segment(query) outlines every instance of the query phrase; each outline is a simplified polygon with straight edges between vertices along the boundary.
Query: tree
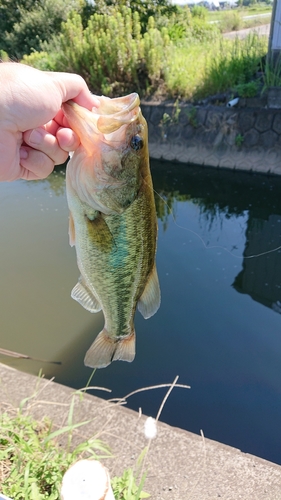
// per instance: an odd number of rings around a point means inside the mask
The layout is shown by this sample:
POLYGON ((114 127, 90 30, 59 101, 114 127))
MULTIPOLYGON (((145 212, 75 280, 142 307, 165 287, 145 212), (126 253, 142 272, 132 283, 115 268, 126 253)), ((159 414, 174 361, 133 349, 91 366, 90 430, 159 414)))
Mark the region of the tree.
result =
POLYGON ((49 40, 55 34, 59 33, 62 21, 66 20, 68 15, 71 10, 82 11, 85 5, 85 0, 69 0, 66 2, 63 0, 0 0, 0 50, 6 51, 11 58, 21 59, 24 54, 29 54, 34 51, 40 50, 43 42, 49 40))
POLYGON ((171 4, 169 0, 95 0, 95 12, 106 14, 111 7, 120 8, 124 6, 129 7, 133 13, 138 12, 143 32, 145 32, 149 17, 154 17, 166 16, 168 17, 177 12, 177 6, 171 4))

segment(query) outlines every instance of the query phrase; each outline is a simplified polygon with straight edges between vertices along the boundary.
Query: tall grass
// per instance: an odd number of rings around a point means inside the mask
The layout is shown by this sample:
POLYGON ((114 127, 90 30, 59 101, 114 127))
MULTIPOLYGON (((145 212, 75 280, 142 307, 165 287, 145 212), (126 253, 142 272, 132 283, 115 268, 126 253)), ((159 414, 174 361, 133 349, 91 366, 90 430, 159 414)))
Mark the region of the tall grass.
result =
POLYGON ((204 80, 207 53, 210 48, 209 42, 204 44, 195 44, 188 46, 179 46, 171 45, 167 53, 167 61, 164 73, 165 84, 167 93, 172 97, 178 97, 191 100, 196 95, 204 80))
POLYGON ((233 41, 221 39, 218 44, 214 45, 212 51, 206 61, 205 74, 200 86, 198 92, 201 96, 210 95, 235 87, 237 84, 246 83, 254 77, 260 66, 263 57, 267 51, 267 40, 255 34, 251 34, 246 39, 242 40, 237 38, 233 41))
POLYGON ((274 59, 270 59, 269 56, 266 60, 265 63, 262 63, 263 77, 263 91, 267 90, 270 87, 280 87, 281 85, 281 57, 279 56, 274 59))
POLYGON ((179 46, 172 44, 168 47, 167 54, 167 63, 164 72, 165 83, 167 93, 171 96, 190 100, 201 98, 221 92, 233 89, 238 84, 249 82, 255 75, 261 64, 262 57, 267 53, 267 45, 266 40, 255 35, 251 35, 243 40, 238 39, 230 40, 220 38, 212 42, 187 44, 179 46))

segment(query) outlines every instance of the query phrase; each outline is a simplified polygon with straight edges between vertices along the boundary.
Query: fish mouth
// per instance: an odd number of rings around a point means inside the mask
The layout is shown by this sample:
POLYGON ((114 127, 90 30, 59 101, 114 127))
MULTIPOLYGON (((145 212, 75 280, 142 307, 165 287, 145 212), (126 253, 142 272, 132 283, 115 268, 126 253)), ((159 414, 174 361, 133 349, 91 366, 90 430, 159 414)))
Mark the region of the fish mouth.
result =
POLYGON ((99 98, 100 102, 100 107, 91 109, 93 113, 99 115, 97 122, 98 130, 104 134, 109 134, 118 130, 123 125, 134 122, 138 118, 140 111, 140 100, 137 93, 132 93, 126 96, 112 99, 102 96, 99 98))
POLYGON ((138 117, 140 113, 140 100, 137 93, 132 93, 126 96, 115 98, 110 98, 103 96, 97 97, 100 103, 99 107, 93 107, 91 111, 82 107, 73 101, 68 101, 62 104, 62 109, 71 127, 77 134, 82 142, 82 135, 87 134, 88 136, 94 134, 109 134, 118 130, 124 125, 134 122, 138 117))

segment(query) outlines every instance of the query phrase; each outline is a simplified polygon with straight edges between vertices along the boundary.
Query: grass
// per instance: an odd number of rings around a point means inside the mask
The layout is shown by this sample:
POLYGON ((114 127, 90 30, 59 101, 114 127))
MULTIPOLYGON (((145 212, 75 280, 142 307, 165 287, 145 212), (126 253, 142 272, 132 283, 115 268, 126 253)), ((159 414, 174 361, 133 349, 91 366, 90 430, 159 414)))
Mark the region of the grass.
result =
POLYGON ((257 3, 257 5, 250 8, 248 7, 233 9, 226 11, 222 10, 218 11, 208 11, 207 20, 208 22, 220 21, 223 19, 225 12, 229 12, 233 11, 238 12, 241 17, 245 17, 254 15, 267 14, 270 16, 272 12, 272 6, 268 5, 258 5, 257 3))
POLYGON ((248 28, 252 28, 257 27, 264 24, 270 23, 272 11, 272 6, 258 6, 255 8, 242 8, 226 10, 211 12, 209 10, 207 17, 207 21, 211 23, 216 23, 222 33, 226 33, 231 31, 235 31, 248 28), (256 16, 254 17, 249 17, 250 16, 256 16))
MULTIPOLYGON (((49 380, 42 389, 36 389, 33 395, 23 400, 19 408, 15 409, 7 405, 7 410, 0 415, 0 478, 1 492, 15 500, 56 500, 60 498, 60 489, 64 473, 75 461, 85 458, 104 460, 111 460, 112 456, 108 447, 99 437, 102 432, 101 428, 93 437, 87 439, 79 434, 78 445, 77 441, 77 432, 94 419, 74 423, 74 412, 81 402, 84 396, 84 392, 94 387, 88 387, 74 393, 68 408, 66 425, 56 426, 47 418, 43 416, 38 421, 32 417, 32 409, 43 402, 39 397, 49 383, 49 380)), ((136 466, 124 470, 122 476, 117 476, 112 479, 112 487, 116 500, 140 500, 149 496, 143 489, 146 477, 145 463, 151 442, 154 436, 147 434, 148 445, 144 448, 136 462, 136 466)), ((188 388, 188 386, 177 384, 178 376, 173 383, 150 387, 137 390, 118 401, 117 404, 124 404, 129 397, 141 391, 163 387, 169 388, 160 406, 156 419, 153 419, 155 427, 165 403, 174 387, 188 388)), ((105 401, 105 405, 113 404, 105 401)), ((49 400, 47 404, 53 404, 49 400)))
POLYGON ((263 74, 263 91, 264 91, 269 87, 280 87, 281 85, 281 59, 280 57, 275 61, 275 65, 273 61, 267 60, 266 61, 262 66, 263 74))
POLYGON ((249 35, 246 39, 242 40, 237 39, 233 40, 228 40, 221 38, 207 43, 176 46, 169 47, 167 54, 167 64, 165 70, 165 79, 166 91, 173 97, 178 97, 184 99, 193 100, 200 99, 219 92, 233 89, 239 84, 246 83, 250 81, 256 73, 263 57, 267 52, 267 40, 263 37, 259 37, 256 35, 249 35))
POLYGON ((171 46, 167 52, 167 63, 165 69, 165 83, 168 94, 173 97, 177 97, 185 99, 192 99, 196 94, 204 79, 207 54, 210 44, 195 44, 191 45, 187 48, 186 46, 171 46))
MULTIPOLYGON (((70 448, 62 449, 59 444, 56 431, 52 432, 52 423, 44 418, 40 421, 36 421, 30 416, 25 416, 19 412, 12 416, 7 413, 1 414, 0 427, 0 459, 1 463, 0 480, 2 492, 16 500, 36 500, 47 499, 54 500, 59 499, 59 490, 63 474, 72 463, 83 456, 85 451, 90 458, 97 458, 97 449, 107 452, 104 445, 96 439, 83 443, 70 452, 70 448)), ((74 427, 70 426, 62 432, 67 432, 69 438, 74 427)))
POLYGON ((259 67, 262 57, 266 54, 267 48, 267 41, 263 38, 253 35, 249 35, 244 41, 237 38, 233 41, 225 40, 221 40, 219 44, 215 47, 206 69, 206 74, 201 91, 205 94, 210 94, 224 91, 228 89, 233 89, 236 85, 250 81, 256 73, 259 67))
POLYGON ((42 420, 36 420, 30 415, 25 415, 22 408, 3 413, 0 418, 0 477, 1 491, 15 500, 41 500, 46 499, 55 500, 60 498, 59 493, 63 475, 72 463, 84 457, 97 459, 110 456, 109 448, 101 441, 94 437, 84 441, 73 448, 72 443, 73 430, 90 422, 86 421, 76 424, 72 424, 72 419, 75 399, 73 397, 69 409, 67 425, 57 429, 53 428, 52 422, 43 416, 42 420), (67 438, 63 448, 61 445, 61 437, 67 438))

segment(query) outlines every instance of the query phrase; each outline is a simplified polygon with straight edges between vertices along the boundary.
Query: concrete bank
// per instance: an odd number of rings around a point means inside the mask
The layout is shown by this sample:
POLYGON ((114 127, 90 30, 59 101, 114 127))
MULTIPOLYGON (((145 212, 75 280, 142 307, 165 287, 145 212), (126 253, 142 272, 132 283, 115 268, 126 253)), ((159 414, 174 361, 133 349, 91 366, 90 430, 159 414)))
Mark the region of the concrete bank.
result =
POLYGON ((268 103, 268 97, 260 99, 241 99, 239 103, 240 107, 212 106, 196 106, 184 104, 166 103, 157 104, 146 102, 142 103, 142 111, 148 123, 149 133, 149 148, 151 158, 168 160, 207 166, 259 172, 281 175, 281 110, 276 108, 269 108, 268 105, 277 106, 276 102, 268 103))
MULTIPOLYGON (((214 500, 219 498, 225 500, 281 500, 281 467, 253 456, 243 453, 238 450, 180 429, 159 422, 157 438, 152 442, 146 464, 148 473, 145 490, 149 492, 153 500, 214 500)), ((110 445, 114 457, 103 461, 109 469, 111 476, 122 473, 124 467, 133 467, 136 463, 136 459, 147 444, 143 431, 145 417, 131 410, 111 404, 97 397, 86 395, 82 402, 77 396, 74 415, 76 421, 84 421, 92 417, 92 423, 78 429, 75 435, 76 441, 95 435, 110 445)), ((73 390, 55 383, 42 380, 38 383, 37 378, 4 365, 0 363, 0 412, 11 409, 11 405, 17 407, 23 399, 37 392, 37 397, 30 400, 28 412, 41 419, 45 414, 61 427, 66 422, 70 402, 73 395, 73 390)))

